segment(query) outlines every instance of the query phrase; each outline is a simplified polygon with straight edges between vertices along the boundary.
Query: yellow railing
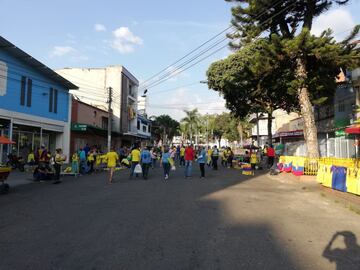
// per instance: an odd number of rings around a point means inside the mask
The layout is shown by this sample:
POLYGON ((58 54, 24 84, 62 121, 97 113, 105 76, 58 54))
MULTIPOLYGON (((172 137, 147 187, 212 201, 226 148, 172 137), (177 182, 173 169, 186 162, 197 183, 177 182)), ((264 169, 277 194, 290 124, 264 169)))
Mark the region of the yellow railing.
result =
MULTIPOLYGON (((285 168, 289 168, 290 164, 292 165, 291 170, 284 170, 287 171, 292 171, 296 176, 296 173, 307 175, 311 175, 316 176, 317 182, 321 183, 324 186, 337 189, 334 185, 333 180, 333 170, 333 166, 341 167, 345 167, 346 177, 346 191, 355 194, 360 195, 360 159, 344 158, 318 158, 316 159, 304 157, 286 156, 281 156, 278 162, 283 164, 285 168)), ((345 188, 340 190, 345 191, 345 188)))

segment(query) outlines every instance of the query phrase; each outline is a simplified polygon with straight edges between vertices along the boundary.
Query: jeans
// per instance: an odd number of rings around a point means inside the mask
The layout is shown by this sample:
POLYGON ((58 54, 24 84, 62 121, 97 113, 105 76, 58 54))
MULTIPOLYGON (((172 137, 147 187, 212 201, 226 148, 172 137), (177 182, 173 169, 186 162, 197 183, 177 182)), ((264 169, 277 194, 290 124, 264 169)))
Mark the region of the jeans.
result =
POLYGON ((212 161, 213 169, 216 170, 218 169, 218 163, 217 165, 218 160, 218 156, 212 156, 212 161))
MULTIPOLYGON (((131 164, 131 171, 130 176, 131 178, 134 174, 134 170, 137 164, 139 164, 139 162, 135 161, 134 160, 131 164)), ((137 177, 137 174, 136 175, 137 177)))
POLYGON ((152 168, 156 168, 156 163, 157 159, 152 159, 152 168))
POLYGON ((180 166, 185 166, 185 161, 184 156, 181 156, 180 159, 180 166))
POLYGON ((56 163, 55 163, 54 167, 55 171, 55 175, 54 180, 59 180, 60 178, 61 165, 56 163))
POLYGON ((205 177, 205 163, 199 163, 201 173, 201 177, 205 177))
POLYGON ((148 178, 149 169, 150 167, 150 163, 144 163, 143 162, 142 167, 143 178, 146 179, 148 178))
POLYGON ((162 164, 163 166, 164 174, 165 178, 167 176, 169 176, 171 167, 170 163, 164 163, 162 164))
POLYGON ((192 161, 190 160, 186 160, 185 163, 185 177, 190 177, 192 172, 192 161))

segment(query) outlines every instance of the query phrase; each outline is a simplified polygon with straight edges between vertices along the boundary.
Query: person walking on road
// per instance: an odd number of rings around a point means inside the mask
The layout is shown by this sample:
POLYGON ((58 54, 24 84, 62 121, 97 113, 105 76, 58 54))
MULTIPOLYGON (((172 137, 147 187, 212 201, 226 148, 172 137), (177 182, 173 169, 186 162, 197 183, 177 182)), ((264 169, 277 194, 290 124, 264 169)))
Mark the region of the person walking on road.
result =
POLYGON ((211 159, 212 154, 212 150, 211 146, 208 146, 207 155, 207 166, 210 167, 212 162, 211 159))
POLYGON ((155 147, 153 147, 150 152, 152 161, 152 164, 151 165, 153 170, 156 166, 156 162, 158 158, 158 155, 155 147))
POLYGON ((254 149, 253 151, 252 149, 252 151, 250 155, 250 160, 252 175, 255 175, 256 166, 257 162, 257 154, 254 149))
POLYGON ((201 174, 200 178, 203 179, 205 178, 205 164, 207 160, 206 151, 204 147, 200 146, 197 161, 199 164, 201 174))
POLYGON ((212 154, 211 156, 213 168, 213 170, 218 170, 218 165, 219 151, 216 145, 213 148, 212 154))
POLYGON ((55 170, 55 174, 54 183, 55 184, 61 183, 60 178, 61 167, 63 163, 66 159, 66 157, 62 155, 62 150, 63 149, 59 148, 57 150, 56 148, 56 153, 54 159, 54 165, 53 165, 55 170))
POLYGON ((145 147, 141 153, 141 157, 142 171, 144 180, 147 180, 148 178, 149 169, 151 165, 152 161, 151 152, 150 154, 150 149, 151 148, 147 147, 146 148, 145 147))
POLYGON ((275 157, 275 151, 272 145, 270 145, 267 149, 268 163, 268 167, 271 168, 273 166, 275 157))
POLYGON ((170 159, 171 157, 169 152, 169 148, 168 147, 164 147, 164 150, 162 154, 161 160, 161 164, 163 168, 164 172, 164 177, 165 181, 167 181, 169 177, 171 167, 170 163, 170 159))
MULTIPOLYGON (((131 167, 130 178, 132 178, 134 174, 134 172, 136 165, 140 163, 141 158, 141 154, 138 145, 135 145, 130 155, 131 155, 131 167)), ((137 178, 137 173, 136 176, 137 178)))
POLYGON ((180 166, 185 166, 185 148, 183 144, 180 149, 180 166))
POLYGON ((107 167, 109 171, 109 174, 108 183, 111 184, 113 179, 113 175, 116 167, 117 161, 118 163, 119 158, 118 154, 116 152, 114 147, 112 147, 110 151, 106 155, 107 167))
POLYGON ((195 153, 193 147, 193 146, 191 143, 185 150, 185 178, 191 177, 192 171, 192 163, 195 157, 195 153))

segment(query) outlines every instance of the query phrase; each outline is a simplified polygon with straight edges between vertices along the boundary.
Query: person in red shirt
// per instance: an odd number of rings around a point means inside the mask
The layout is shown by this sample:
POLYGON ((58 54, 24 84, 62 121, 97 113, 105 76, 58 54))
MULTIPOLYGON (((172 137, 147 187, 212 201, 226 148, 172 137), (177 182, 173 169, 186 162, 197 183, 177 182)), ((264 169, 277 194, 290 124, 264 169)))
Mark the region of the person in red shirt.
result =
POLYGON ((271 145, 267 148, 268 164, 269 168, 271 168, 273 166, 275 157, 275 151, 272 145, 271 145))
POLYGON ((192 163, 195 157, 195 152, 193 148, 193 147, 192 143, 191 145, 188 145, 185 150, 185 178, 191 177, 192 169, 192 163))

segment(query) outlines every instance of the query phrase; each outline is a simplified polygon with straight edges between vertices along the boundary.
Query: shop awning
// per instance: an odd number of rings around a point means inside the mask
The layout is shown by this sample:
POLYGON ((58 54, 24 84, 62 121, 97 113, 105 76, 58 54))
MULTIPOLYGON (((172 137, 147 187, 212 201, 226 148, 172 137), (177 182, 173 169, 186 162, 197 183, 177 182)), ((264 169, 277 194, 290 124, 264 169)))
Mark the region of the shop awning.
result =
POLYGON ((0 136, 0 144, 16 144, 14 143, 16 142, 12 141, 6 137, 4 136, 0 136))
POLYGON ((345 132, 349 134, 360 134, 360 126, 358 125, 354 126, 350 126, 345 129, 345 132))

